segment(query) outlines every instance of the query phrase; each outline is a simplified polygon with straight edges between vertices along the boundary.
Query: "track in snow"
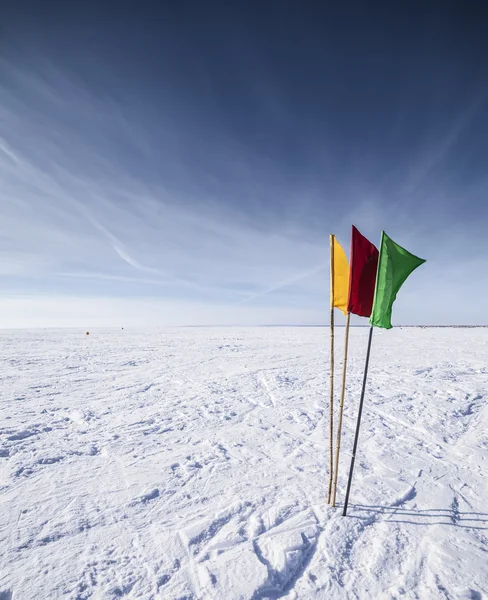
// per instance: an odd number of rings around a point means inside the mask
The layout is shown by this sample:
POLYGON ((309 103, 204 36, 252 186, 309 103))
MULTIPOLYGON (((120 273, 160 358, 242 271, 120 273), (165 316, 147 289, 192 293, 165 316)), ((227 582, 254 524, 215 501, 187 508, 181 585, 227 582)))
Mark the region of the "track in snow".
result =
MULTIPOLYGON (((401 329, 375 333, 363 423, 348 519, 325 505, 328 457, 327 330, 319 328, 233 328, 225 329, 173 329, 154 331, 92 331, 89 338, 76 331, 3 332, 0 336, 2 387, 0 445, 0 600, 117 598, 257 600, 268 598, 453 598, 488 599, 488 433, 487 382, 488 332, 484 329, 401 329)), ((338 500, 343 498, 364 359, 367 329, 352 329, 338 500)))

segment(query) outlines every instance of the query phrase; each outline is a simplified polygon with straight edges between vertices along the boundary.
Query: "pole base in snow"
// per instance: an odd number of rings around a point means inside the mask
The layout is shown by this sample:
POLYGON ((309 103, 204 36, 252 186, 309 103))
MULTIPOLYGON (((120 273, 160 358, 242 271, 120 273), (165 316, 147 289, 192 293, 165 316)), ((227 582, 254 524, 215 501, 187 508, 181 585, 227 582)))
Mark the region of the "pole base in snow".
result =
POLYGON ((370 327, 369 335, 366 359, 363 382, 358 414, 355 436, 353 448, 350 468, 346 493, 344 505, 343 516, 347 516, 347 509, 351 485, 356 454, 358 443, 361 420, 366 386, 369 362, 372 338, 373 330, 373 326, 370 327))

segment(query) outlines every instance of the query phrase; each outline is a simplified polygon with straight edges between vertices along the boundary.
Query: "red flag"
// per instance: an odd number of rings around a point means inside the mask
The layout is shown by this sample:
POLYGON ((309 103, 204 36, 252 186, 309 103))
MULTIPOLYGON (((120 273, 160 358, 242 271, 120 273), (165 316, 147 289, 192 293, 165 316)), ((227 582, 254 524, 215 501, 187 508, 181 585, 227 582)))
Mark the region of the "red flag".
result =
POLYGON ((350 260, 350 276, 348 306, 347 311, 360 316, 367 317, 371 316, 373 301, 378 259, 379 254, 377 248, 368 240, 352 225, 351 249, 350 260))

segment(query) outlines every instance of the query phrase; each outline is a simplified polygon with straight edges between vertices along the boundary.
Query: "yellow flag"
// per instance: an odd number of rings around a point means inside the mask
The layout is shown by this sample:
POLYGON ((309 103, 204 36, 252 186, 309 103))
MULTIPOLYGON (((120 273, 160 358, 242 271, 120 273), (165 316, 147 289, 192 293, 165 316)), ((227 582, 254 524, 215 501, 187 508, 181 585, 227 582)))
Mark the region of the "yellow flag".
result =
POLYGON ((346 316, 347 313, 349 278, 349 266, 347 258, 343 249, 337 241, 334 235, 330 235, 330 250, 331 254, 330 275, 330 284, 331 308, 335 307, 342 311, 346 316))

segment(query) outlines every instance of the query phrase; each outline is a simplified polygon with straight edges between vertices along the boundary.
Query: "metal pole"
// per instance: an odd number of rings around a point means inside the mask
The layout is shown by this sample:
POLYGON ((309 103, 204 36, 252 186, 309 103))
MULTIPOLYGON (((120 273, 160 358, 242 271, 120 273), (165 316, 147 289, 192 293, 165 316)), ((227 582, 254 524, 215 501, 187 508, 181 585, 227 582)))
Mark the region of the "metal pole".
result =
POLYGON ((355 436, 348 481, 345 499, 344 503, 343 516, 346 516, 351 485, 356 454, 358 442, 364 398, 366 385, 369 362, 371 345, 372 341, 373 327, 372 325, 370 328, 369 336, 366 359, 363 382, 358 414, 355 436))
POLYGON ((338 423, 336 450, 335 460, 334 479, 333 489, 332 506, 335 507, 336 503, 336 497, 340 449, 341 435, 345 390, 347 365, 348 347, 348 343, 350 323, 350 313, 347 313, 345 339, 342 383, 340 401, 338 423))

